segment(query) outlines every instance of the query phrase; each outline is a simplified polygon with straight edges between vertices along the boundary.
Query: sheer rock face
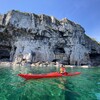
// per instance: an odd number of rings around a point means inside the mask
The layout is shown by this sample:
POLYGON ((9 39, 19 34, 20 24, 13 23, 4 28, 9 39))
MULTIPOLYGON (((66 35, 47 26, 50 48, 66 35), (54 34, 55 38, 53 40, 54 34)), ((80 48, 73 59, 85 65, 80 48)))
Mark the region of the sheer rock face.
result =
POLYGON ((65 62, 67 64, 72 64, 81 65, 85 64, 96 65, 100 65, 100 46, 97 42, 92 40, 87 36, 85 34, 85 30, 79 25, 65 18, 60 21, 55 18, 52 16, 42 15, 38 15, 34 14, 24 13, 17 11, 12 10, 6 14, 2 15, 0 15, 0 58, 1 60, 8 59, 17 63, 20 63, 24 61, 24 62, 29 63, 40 61, 53 61, 57 60, 65 62))

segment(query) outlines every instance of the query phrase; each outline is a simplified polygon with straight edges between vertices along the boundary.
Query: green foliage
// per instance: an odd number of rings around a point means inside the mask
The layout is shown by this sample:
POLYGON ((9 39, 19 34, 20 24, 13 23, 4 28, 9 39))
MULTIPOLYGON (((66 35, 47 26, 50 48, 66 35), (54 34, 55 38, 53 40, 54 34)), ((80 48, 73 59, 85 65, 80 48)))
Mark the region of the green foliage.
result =
POLYGON ((98 42, 95 38, 91 38, 91 39, 99 44, 100 44, 100 42, 98 42))
POLYGON ((94 38, 90 38, 94 41, 96 41, 96 39, 94 38))

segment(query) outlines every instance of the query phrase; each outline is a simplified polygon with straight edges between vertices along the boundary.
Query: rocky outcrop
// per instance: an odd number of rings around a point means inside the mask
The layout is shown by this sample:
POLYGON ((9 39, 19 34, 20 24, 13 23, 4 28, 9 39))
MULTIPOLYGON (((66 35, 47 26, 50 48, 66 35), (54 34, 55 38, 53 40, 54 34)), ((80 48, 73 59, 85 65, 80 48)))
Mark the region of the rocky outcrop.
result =
POLYGON ((13 10, 4 15, 0 15, 0 60, 6 60, 13 61, 16 63, 30 63, 40 61, 54 61, 58 60, 67 64, 84 65, 84 64, 93 65, 100 65, 100 44, 99 44, 95 41, 94 41, 85 34, 85 30, 79 25, 65 18, 61 20, 60 21, 55 18, 52 16, 42 15, 38 15, 29 13, 25 13, 13 10))

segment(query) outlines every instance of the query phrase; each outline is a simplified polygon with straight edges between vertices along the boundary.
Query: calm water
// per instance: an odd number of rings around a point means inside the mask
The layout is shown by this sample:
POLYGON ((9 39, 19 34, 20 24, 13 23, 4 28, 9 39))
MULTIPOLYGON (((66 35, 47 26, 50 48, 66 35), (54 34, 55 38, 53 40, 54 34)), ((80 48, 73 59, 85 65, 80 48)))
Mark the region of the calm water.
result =
MULTIPOLYGON (((48 79, 44 79, 32 80, 26 81, 23 79, 17 76, 17 74, 22 72, 26 73, 31 71, 26 69, 28 68, 19 69, 5 68, 0 68, 0 100, 100 100, 100 68, 94 68, 86 69, 78 68, 70 69, 71 68, 66 69, 70 72, 70 71, 75 72, 73 71, 78 71, 82 72, 82 74, 77 76, 71 77, 48 79)), ((39 68, 39 69, 34 68, 34 70, 30 70, 34 73, 44 73, 57 70, 54 68, 45 68, 45 71, 43 68, 39 68)))

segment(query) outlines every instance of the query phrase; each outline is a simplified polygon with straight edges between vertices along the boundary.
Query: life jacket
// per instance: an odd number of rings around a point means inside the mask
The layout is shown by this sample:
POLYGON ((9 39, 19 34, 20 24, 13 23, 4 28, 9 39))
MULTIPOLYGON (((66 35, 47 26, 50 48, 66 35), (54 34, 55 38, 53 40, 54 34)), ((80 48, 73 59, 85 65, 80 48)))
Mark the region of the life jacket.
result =
POLYGON ((66 72, 66 71, 65 67, 61 67, 60 69, 60 73, 62 73, 66 72))

